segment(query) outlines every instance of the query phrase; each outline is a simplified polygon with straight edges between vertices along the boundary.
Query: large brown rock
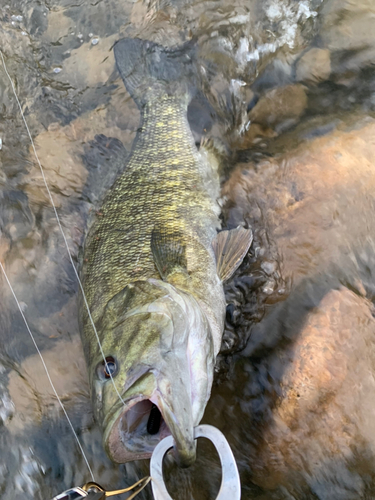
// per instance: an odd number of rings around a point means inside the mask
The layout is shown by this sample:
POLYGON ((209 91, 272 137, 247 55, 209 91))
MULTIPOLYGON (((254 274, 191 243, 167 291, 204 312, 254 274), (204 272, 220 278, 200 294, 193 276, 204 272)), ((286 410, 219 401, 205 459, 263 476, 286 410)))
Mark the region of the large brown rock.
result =
POLYGON ((269 238, 277 246, 283 278, 291 278, 296 285, 302 277, 310 275, 332 262, 337 262, 352 244, 359 245, 375 232, 374 208, 375 204, 375 120, 367 119, 352 130, 342 130, 303 144, 294 151, 276 158, 266 159, 257 164, 240 164, 223 188, 223 194, 228 204, 228 219, 233 226, 244 220, 259 220, 260 213, 269 238))
MULTIPOLYGON (((375 440, 372 402, 375 397, 375 380, 372 374, 375 364, 375 321, 372 315, 374 308, 367 300, 346 289, 331 290, 321 301, 318 307, 308 314, 296 340, 288 349, 279 353, 279 361, 286 367, 280 381, 282 395, 276 402, 271 423, 265 429, 256 451, 256 464, 248 464, 255 473, 254 481, 268 490, 283 485, 293 492, 296 475, 300 475, 296 483, 302 484, 301 475, 309 486, 319 483, 319 477, 332 474, 331 462, 355 463, 356 455, 363 453, 362 447, 375 451, 375 440)), ((328 490, 323 487, 319 498, 330 498, 328 490)), ((339 481, 339 488, 345 485, 339 481)), ((363 492, 359 487, 357 494, 363 492)))
MULTIPOLYGON (((247 348, 236 357, 235 374, 229 382, 214 390, 208 413, 210 424, 217 420, 228 437, 240 464, 245 489, 244 498, 254 498, 251 483, 256 484, 265 492, 261 499, 351 500, 374 498, 374 478, 375 434, 373 401, 375 397, 375 332, 374 305, 375 247, 373 237, 375 233, 375 121, 367 118, 350 127, 346 125, 327 136, 307 141, 288 153, 253 164, 240 164, 222 190, 227 202, 227 223, 232 227, 244 220, 252 226, 255 236, 254 258, 261 261, 260 270, 255 270, 249 265, 243 273, 249 273, 248 280, 263 270, 267 274, 280 274, 279 279, 288 285, 281 296, 277 286, 266 299, 266 315, 251 330, 247 348), (267 244, 274 250, 275 262, 266 262, 267 244), (259 233, 265 233, 263 248, 259 244, 259 233), (235 396, 238 386, 242 388, 241 396, 235 396), (230 426, 233 421, 242 423, 236 427, 230 426)), ((235 286, 247 285, 241 274, 235 286)))

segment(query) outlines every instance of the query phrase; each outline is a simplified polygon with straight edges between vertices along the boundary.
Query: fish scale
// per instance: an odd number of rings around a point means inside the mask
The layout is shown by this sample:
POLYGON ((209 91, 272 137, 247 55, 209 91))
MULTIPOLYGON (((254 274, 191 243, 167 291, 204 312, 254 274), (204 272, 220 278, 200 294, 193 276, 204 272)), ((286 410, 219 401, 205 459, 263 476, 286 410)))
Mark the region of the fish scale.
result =
MULTIPOLYGON (((96 218, 86 239, 82 272, 84 289, 94 321, 100 317, 108 301, 130 283, 139 280, 160 277, 154 263, 150 243, 152 230, 156 227, 163 227, 172 238, 177 235, 180 243, 186 245, 190 257, 189 266, 193 270, 198 262, 208 262, 204 272, 199 265, 199 280, 208 280, 204 275, 215 272, 210 246, 219 226, 217 204, 204 189, 202 171, 206 167, 197 150, 187 119, 187 106, 172 96, 164 96, 158 101, 144 107, 141 126, 134 142, 133 150, 121 174, 105 198, 100 210, 101 215, 96 218)), ((87 335, 93 336, 86 321, 87 335)), ((197 281, 192 279, 192 288, 197 281)), ((217 193, 219 187, 217 178, 217 193)))
POLYGON ((80 296, 80 328, 88 369, 95 417, 102 425, 104 446, 111 459, 119 463, 150 457, 155 446, 168 434, 173 434, 179 465, 188 467, 195 459, 194 427, 200 422, 211 391, 216 356, 219 352, 224 324, 225 304, 222 276, 229 277, 242 260, 251 242, 251 231, 240 228, 219 233, 219 178, 216 162, 208 162, 208 152, 197 151, 187 118, 187 107, 191 97, 190 87, 195 76, 194 48, 190 45, 171 51, 151 42, 137 39, 124 39, 116 44, 114 49, 117 66, 129 92, 141 110, 141 122, 131 152, 121 173, 108 193, 87 234, 82 261, 81 277, 86 297, 102 348, 102 352, 80 296), (147 423, 156 405, 162 417, 156 427, 147 423), (109 382, 103 357, 111 363, 113 373, 109 382))

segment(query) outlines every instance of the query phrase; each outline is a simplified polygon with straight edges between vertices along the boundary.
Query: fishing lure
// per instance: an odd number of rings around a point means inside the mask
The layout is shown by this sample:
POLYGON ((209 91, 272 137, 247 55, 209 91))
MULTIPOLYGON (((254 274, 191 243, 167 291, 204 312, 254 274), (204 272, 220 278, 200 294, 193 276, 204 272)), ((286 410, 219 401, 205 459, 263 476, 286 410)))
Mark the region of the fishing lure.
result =
POLYGON ((83 499, 92 500, 103 500, 109 497, 129 492, 135 489, 135 491, 125 500, 131 500, 139 493, 141 492, 150 481, 151 477, 148 476, 143 478, 131 486, 124 489, 109 491, 106 490, 98 484, 94 482, 87 483, 81 487, 74 487, 54 497, 52 500, 79 500, 83 499))

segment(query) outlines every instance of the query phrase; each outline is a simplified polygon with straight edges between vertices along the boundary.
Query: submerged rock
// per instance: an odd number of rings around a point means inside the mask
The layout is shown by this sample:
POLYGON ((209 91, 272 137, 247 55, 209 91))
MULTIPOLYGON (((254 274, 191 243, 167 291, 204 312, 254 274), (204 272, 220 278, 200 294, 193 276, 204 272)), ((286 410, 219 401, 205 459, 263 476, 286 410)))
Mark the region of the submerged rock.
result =
POLYGON ((307 99, 306 90, 304 86, 300 84, 295 84, 273 89, 260 98, 258 102, 249 113, 249 117, 250 121, 258 124, 264 127, 279 128, 288 123, 295 123, 302 115, 307 105, 307 99))
POLYGON ((242 471, 245 498, 347 500, 372 498, 375 493, 373 484, 375 449, 375 434, 372 402, 375 396, 375 379, 372 374, 375 368, 375 326, 373 301, 375 296, 375 220, 374 216, 375 200, 375 121, 367 117, 350 126, 340 123, 340 129, 318 138, 307 140, 288 153, 249 164, 240 164, 224 187, 226 223, 231 227, 244 220, 253 227, 255 238, 263 231, 267 235, 263 240, 264 258, 259 251, 252 266, 245 266, 236 273, 231 293, 234 297, 249 287, 249 276, 253 277, 258 267, 266 274, 286 285, 282 294, 276 286, 268 295, 259 287, 258 298, 262 297, 265 315, 258 323, 245 323, 247 302, 235 301, 230 314, 237 319, 236 332, 249 339, 246 348, 236 356, 230 379, 216 386, 206 416, 206 420, 225 429, 242 471), (222 416, 224 401, 229 413, 222 416), (232 421, 241 422, 240 426, 230 426, 232 421), (270 254, 277 256, 275 266, 270 254), (235 392, 242 386, 242 394, 235 392))
MULTIPOLYGON (((372 303, 343 287, 327 293, 316 307, 308 313, 295 341, 290 348, 278 356, 285 369, 280 381, 282 394, 276 403, 273 412, 273 421, 262 436, 263 440, 259 457, 267 471, 257 475, 257 482, 269 488, 271 480, 283 476, 282 483, 289 484, 296 471, 303 472, 310 487, 319 489, 320 476, 326 475, 334 483, 334 472, 330 462, 339 460, 346 468, 355 458, 355 450, 360 456, 363 445, 375 451, 375 442, 371 403, 375 395, 375 379, 370 375, 375 365, 375 340, 373 336, 375 321, 372 315, 374 311, 372 303)), ((326 489, 319 498, 331 498, 326 489)), ((345 484, 336 486, 345 490, 345 484)))
POLYGON ((366 494, 374 495, 372 480, 375 445, 372 401, 375 395, 375 380, 372 374, 375 365, 374 310, 372 303, 331 279, 322 286, 322 279, 309 280, 265 319, 262 331, 263 335, 278 333, 279 341, 272 347, 265 348, 255 356, 254 343, 237 360, 244 373, 236 372, 242 383, 247 380, 241 404, 241 419, 249 413, 249 425, 243 427, 239 438, 237 430, 233 433, 247 445, 237 446, 237 453, 245 458, 252 482, 270 493, 265 498, 285 499, 296 498, 329 500, 367 498, 366 494))
POLYGON ((100 44, 93 44, 93 38, 85 42, 78 48, 71 50, 70 55, 63 62, 61 74, 57 78, 63 82, 69 82, 69 84, 77 88, 93 87, 106 83, 109 79, 113 71, 114 62, 111 48, 118 39, 118 35, 115 34, 103 39, 100 44))
MULTIPOLYGON (((28 357, 14 370, 10 371, 8 389, 13 407, 13 418, 6 423, 8 430, 13 434, 21 434, 26 428, 31 428, 36 424, 40 424, 43 418, 48 418, 55 421, 59 415, 64 418, 61 414, 61 408, 48 379, 39 355, 37 354, 28 357)), ((56 341, 55 347, 43 352, 43 357, 56 390, 66 409, 73 408, 77 415, 82 408, 81 404, 89 408, 89 394, 86 368, 80 338, 76 335, 71 339, 56 341)), ((72 417, 72 409, 70 413, 72 417)))
POLYGON ((375 23, 375 7, 373 1, 363 0, 354 1, 348 0, 330 0, 324 3, 322 10, 322 26, 320 32, 320 36, 323 43, 332 53, 332 70, 337 78, 347 77, 350 75, 354 75, 361 69, 373 64, 375 53, 375 39, 374 35, 375 23))
POLYGON ((316 83, 327 80, 329 78, 331 71, 330 51, 328 49, 312 48, 300 58, 296 65, 296 80, 299 82, 312 83, 316 83))
POLYGON ((256 164, 240 164, 224 187, 223 192, 229 208, 226 212, 227 219, 233 226, 243 220, 259 220, 259 209, 267 232, 267 236, 276 246, 284 279, 292 279, 296 285, 301 278, 312 274, 332 262, 337 262, 340 256, 353 244, 359 246, 370 235, 375 233, 374 207, 375 203, 375 176, 373 166, 375 159, 375 121, 371 119, 358 122, 354 129, 341 130, 309 141, 304 141, 297 149, 279 157, 263 159, 256 164))
MULTIPOLYGON (((84 143, 88 146, 95 136, 105 130, 109 136, 127 144, 131 143, 134 134, 131 129, 123 130, 116 124, 108 124, 112 119, 111 114, 113 110, 111 105, 104 109, 100 109, 82 115, 63 128, 57 123, 51 124, 47 130, 39 134, 35 140, 36 151, 43 167, 46 179, 53 196, 54 202, 57 207, 66 204, 71 203, 74 198, 78 199, 82 197, 82 192, 88 179, 88 172, 86 166, 82 160, 82 156, 84 152, 84 143)), ((28 194, 31 205, 51 205, 38 164, 34 161, 34 153, 30 147, 31 159, 34 163, 25 178, 24 190, 28 194)), ((96 173, 97 182, 102 182, 103 177, 108 174, 102 171, 96 173)), ((120 105, 115 99, 113 106, 120 105)), ((99 165, 100 159, 98 154, 97 162, 99 165)))

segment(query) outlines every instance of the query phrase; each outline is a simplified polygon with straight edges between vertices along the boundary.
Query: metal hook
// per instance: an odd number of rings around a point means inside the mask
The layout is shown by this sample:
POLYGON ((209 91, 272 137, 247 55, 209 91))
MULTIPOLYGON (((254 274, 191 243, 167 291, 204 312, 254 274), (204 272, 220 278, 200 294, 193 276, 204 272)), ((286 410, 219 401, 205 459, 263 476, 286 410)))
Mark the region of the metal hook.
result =
POLYGON ((81 499, 94 500, 104 500, 105 498, 129 492, 139 486, 126 500, 130 500, 140 493, 151 480, 151 477, 148 476, 143 478, 131 486, 120 490, 107 491, 97 483, 93 482, 89 482, 84 485, 85 486, 72 488, 51 499, 54 500, 77 500, 81 499))
POLYGON ((87 483, 81 488, 86 492, 90 493, 91 492, 95 494, 101 492, 103 499, 109 497, 122 494, 134 490, 138 485, 139 487, 129 496, 128 496, 126 500, 130 500, 134 498, 138 493, 140 493, 151 480, 151 476, 146 476, 131 486, 123 489, 110 491, 104 490, 99 484, 92 482, 87 483))
MULTIPOLYGON (((214 445, 218 453, 220 459, 222 470, 222 480, 219 492, 216 500, 240 500, 241 496, 241 488, 239 475, 234 456, 228 443, 224 435, 215 427, 208 425, 199 425, 194 430, 194 438, 204 437, 210 440, 214 445)), ((152 489, 155 500, 172 500, 166 488, 163 478, 162 466, 164 456, 168 450, 172 448, 174 444, 172 436, 168 436, 157 445, 152 455, 150 465, 150 471, 152 482, 152 489)))

